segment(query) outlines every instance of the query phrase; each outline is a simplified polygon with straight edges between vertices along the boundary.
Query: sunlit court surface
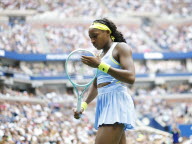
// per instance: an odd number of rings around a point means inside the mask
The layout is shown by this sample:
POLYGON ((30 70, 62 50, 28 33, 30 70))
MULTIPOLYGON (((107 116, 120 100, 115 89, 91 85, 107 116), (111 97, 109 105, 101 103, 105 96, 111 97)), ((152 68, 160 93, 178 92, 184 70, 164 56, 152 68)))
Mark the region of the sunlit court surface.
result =
MULTIPOLYGON (((67 59, 71 53, 80 49, 85 51, 84 56, 92 56, 97 57, 100 61, 105 53, 100 49, 100 45, 94 43, 94 35, 90 31, 95 28, 100 30, 102 35, 109 35, 112 43, 116 42, 117 38, 113 39, 114 35, 112 31, 101 24, 94 27, 93 21, 99 19, 106 18, 114 22, 117 28, 123 35, 127 45, 131 48, 131 56, 133 59, 135 70, 135 81, 132 85, 128 83, 124 84, 130 97, 134 104, 135 111, 129 118, 135 117, 135 127, 125 131, 126 138, 126 144, 188 144, 192 144, 192 0, 186 0, 98 0, 94 1, 88 0, 58 0, 54 1, 48 0, 1 0, 0 3, 0 144, 111 144, 109 143, 100 143, 95 140, 99 129, 107 127, 109 125, 102 125, 98 130, 94 127, 96 114, 102 110, 96 108, 99 101, 97 97, 87 106, 85 102, 86 97, 91 94, 87 91, 93 88, 95 84, 94 78, 98 76, 100 71, 111 74, 111 68, 106 65, 93 68, 87 65, 89 63, 78 54, 71 56, 69 60, 67 59), (81 112, 83 108, 83 114, 77 115, 75 111, 81 112), (77 97, 83 92, 79 100, 77 97), (88 86, 85 92, 83 91, 86 86, 88 86), (92 55, 87 51, 92 51, 92 55), (103 69, 107 67, 107 71, 103 69)), ((125 61, 122 62, 118 54, 117 57, 109 57, 115 63, 122 63, 126 65, 125 61)), ((130 105, 128 104, 123 106, 122 115, 124 110, 130 110, 130 105)), ((125 144, 125 142, 120 141, 116 144, 125 144)), ((114 107, 121 105, 123 103, 117 103, 114 107)), ((114 120, 115 114, 109 117, 114 120)), ((109 84, 102 86, 107 89, 109 84)))

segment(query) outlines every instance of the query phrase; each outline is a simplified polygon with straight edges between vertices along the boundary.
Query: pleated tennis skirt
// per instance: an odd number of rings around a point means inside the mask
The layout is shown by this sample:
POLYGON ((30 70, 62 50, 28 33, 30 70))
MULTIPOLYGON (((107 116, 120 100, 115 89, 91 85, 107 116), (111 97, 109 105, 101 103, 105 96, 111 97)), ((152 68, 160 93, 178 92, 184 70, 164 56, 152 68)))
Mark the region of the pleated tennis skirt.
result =
POLYGON ((135 113, 134 104, 131 96, 128 94, 127 87, 120 83, 118 84, 116 84, 112 83, 108 85, 100 88, 98 88, 98 92, 96 109, 95 122, 94 126, 96 130, 102 125, 119 123, 120 124, 124 124, 124 130, 126 130, 133 129, 135 125, 135 117, 136 119, 135 113))

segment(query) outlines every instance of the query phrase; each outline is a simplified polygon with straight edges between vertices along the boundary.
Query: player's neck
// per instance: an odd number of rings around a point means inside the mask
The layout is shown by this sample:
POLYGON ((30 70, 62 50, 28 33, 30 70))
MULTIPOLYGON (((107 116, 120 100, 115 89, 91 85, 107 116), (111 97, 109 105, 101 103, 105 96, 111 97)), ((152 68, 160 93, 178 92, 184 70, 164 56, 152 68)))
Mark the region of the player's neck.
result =
POLYGON ((110 43, 107 43, 102 52, 104 55, 107 53, 111 46, 112 46, 113 42, 108 42, 110 43))

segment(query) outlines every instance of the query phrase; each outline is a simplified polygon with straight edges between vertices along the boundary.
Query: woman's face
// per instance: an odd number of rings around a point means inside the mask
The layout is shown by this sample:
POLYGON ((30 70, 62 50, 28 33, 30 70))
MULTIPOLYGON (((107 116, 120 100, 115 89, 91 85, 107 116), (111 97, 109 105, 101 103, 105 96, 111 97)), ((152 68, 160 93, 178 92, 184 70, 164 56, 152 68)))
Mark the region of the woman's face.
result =
POLYGON ((93 45, 93 46, 99 50, 103 49, 106 45, 108 42, 110 37, 110 33, 107 31, 100 30, 95 28, 89 28, 89 36, 93 45))

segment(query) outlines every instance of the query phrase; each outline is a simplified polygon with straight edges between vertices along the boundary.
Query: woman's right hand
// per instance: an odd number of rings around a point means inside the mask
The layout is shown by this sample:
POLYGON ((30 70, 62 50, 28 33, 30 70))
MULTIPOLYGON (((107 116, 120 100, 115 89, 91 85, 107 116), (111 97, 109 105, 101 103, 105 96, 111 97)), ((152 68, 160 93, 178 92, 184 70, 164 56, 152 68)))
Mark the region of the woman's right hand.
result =
POLYGON ((81 116, 84 110, 82 107, 80 112, 78 112, 76 108, 74 109, 73 110, 74 114, 74 118, 77 119, 81 118, 81 116))
POLYGON ((98 68, 98 67, 101 62, 101 58, 100 60, 99 56, 82 56, 81 59, 82 62, 87 65, 93 68, 98 68))

